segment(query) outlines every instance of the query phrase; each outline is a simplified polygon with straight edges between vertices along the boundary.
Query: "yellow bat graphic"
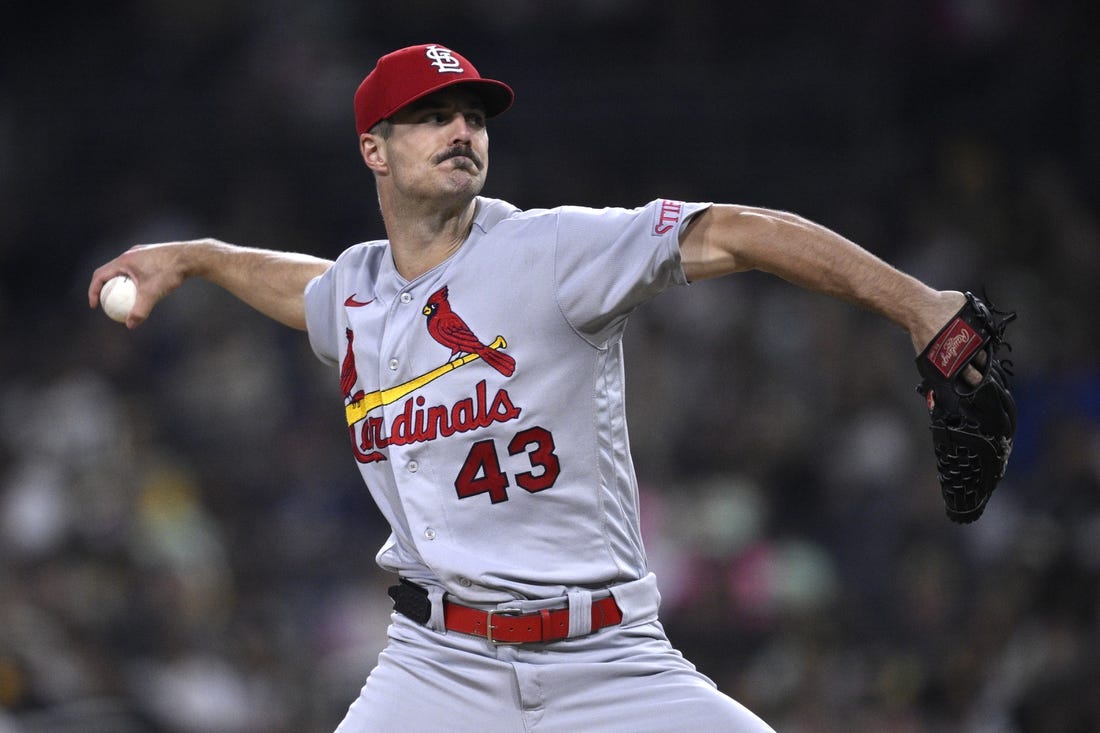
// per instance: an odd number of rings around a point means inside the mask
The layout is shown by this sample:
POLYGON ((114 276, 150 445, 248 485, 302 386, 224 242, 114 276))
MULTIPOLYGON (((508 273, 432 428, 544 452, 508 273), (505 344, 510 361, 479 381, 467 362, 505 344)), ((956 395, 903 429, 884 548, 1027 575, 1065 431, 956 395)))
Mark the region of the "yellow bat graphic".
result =
MULTIPOLYGON (((374 391, 364 395, 358 400, 348 404, 345 408, 347 424, 350 426, 365 418, 368 413, 378 407, 390 404, 399 400, 443 375, 481 357, 476 354, 470 353, 440 366, 411 380, 387 389, 374 391)), ((493 349, 507 348, 507 343, 503 336, 498 335, 488 346, 493 349)))

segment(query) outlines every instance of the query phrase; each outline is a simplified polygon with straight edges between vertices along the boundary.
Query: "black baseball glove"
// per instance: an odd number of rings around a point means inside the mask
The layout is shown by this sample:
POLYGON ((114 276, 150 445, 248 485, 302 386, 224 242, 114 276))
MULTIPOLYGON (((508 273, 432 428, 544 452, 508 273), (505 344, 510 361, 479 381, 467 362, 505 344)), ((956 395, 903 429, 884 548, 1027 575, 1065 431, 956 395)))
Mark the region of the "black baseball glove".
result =
POLYGON ((1011 376, 1011 362, 1001 358, 1000 351, 1012 349, 1005 339, 1005 328, 1017 315, 998 311, 968 291, 965 305, 932 340, 915 361, 923 379, 917 390, 926 397, 931 421, 931 431, 946 514, 954 522, 969 523, 980 517, 999 480, 1004 476, 1016 429, 1016 410, 1007 379, 1011 376), (968 364, 981 373, 981 380, 975 386, 963 377, 968 364))

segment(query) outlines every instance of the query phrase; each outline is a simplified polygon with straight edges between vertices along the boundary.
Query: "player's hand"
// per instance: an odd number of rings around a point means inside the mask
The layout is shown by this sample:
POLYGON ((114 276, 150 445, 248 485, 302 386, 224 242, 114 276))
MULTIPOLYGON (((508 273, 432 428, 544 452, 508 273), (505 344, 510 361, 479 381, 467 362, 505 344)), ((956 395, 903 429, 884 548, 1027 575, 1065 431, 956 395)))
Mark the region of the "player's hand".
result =
POLYGON ((137 286, 136 300, 125 323, 127 328, 132 329, 144 322, 157 302, 180 286, 188 276, 186 261, 187 241, 135 246, 96 269, 93 273, 88 292, 89 306, 94 309, 99 306, 101 290, 106 282, 117 275, 127 275, 137 286))
MULTIPOLYGON (((917 325, 909 332, 916 354, 921 354, 931 341, 966 303, 966 297, 961 291, 937 291, 929 302, 923 305, 917 314, 917 325)), ((982 381, 982 373, 974 366, 967 366, 962 373, 963 380, 974 387, 982 381)), ((979 354, 975 361, 979 368, 984 366, 985 354, 979 354)))

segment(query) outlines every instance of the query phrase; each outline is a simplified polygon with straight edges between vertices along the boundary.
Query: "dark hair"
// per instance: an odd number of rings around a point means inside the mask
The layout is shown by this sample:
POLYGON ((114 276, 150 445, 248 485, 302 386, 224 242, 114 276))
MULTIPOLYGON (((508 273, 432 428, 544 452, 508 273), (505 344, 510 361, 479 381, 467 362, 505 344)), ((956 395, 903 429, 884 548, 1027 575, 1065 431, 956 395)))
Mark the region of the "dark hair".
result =
POLYGON ((384 140, 388 140, 391 135, 393 130, 393 125, 389 119, 382 119, 373 126, 369 131, 370 134, 379 137, 384 140))

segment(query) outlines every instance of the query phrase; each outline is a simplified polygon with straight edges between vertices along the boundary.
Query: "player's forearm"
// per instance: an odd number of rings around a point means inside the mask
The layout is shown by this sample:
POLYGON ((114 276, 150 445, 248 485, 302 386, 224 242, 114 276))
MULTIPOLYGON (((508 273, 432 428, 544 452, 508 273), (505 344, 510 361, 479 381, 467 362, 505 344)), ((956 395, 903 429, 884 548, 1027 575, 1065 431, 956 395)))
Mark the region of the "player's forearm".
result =
POLYGON ((330 261, 308 255, 234 246, 217 240, 207 239, 190 243, 185 259, 185 274, 189 277, 200 277, 216 284, 265 315, 288 326, 301 330, 305 329, 304 289, 310 280, 326 271, 332 265, 330 261))
POLYGON ((871 253, 831 230, 794 214, 752 207, 720 206, 711 209, 697 231, 687 233, 696 240, 692 256, 684 263, 689 279, 699 279, 750 269, 768 272, 806 289, 846 300, 885 317, 909 332, 916 348, 921 348, 961 304, 962 295, 951 291, 941 292, 898 270, 871 253))
POLYGON ((305 330, 304 288, 311 279, 327 270, 332 263, 312 256, 233 246, 213 239, 143 245, 133 247, 96 270, 93 274, 88 293, 89 305, 94 308, 100 304, 100 295, 105 283, 116 275, 127 275, 137 286, 136 300, 125 321, 128 328, 135 328, 146 320, 157 303, 180 286, 188 278, 201 277, 218 285, 267 316, 294 328, 305 330))

